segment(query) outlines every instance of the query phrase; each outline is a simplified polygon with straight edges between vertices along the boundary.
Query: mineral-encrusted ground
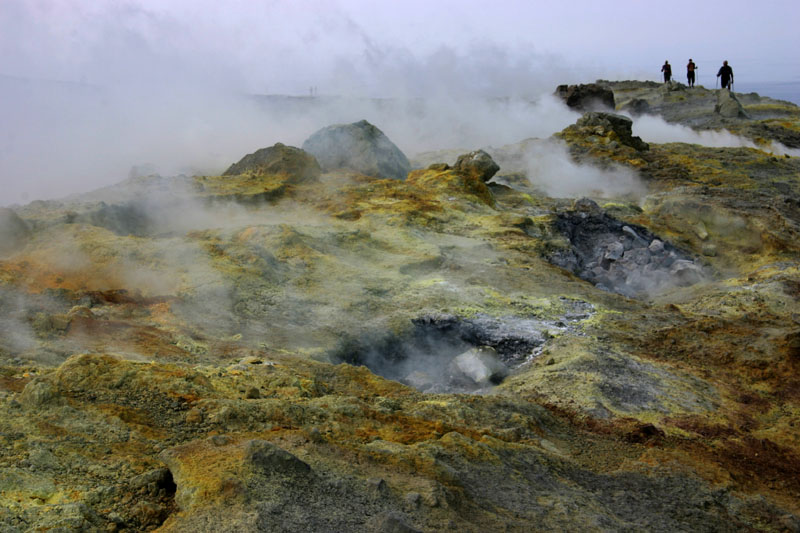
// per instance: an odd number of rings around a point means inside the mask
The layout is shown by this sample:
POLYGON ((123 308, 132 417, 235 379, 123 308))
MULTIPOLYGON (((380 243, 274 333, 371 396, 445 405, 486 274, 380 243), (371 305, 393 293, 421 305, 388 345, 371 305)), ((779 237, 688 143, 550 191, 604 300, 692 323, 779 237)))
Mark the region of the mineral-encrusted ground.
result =
MULTIPOLYGON (((575 160, 602 168, 626 168, 645 184, 641 198, 558 199, 541 195, 513 166, 533 140, 489 152, 501 166, 493 181, 483 154, 414 170, 403 180, 362 175, 346 169, 320 169, 301 151, 280 145, 245 158, 225 176, 142 177, 65 202, 38 202, 4 211, 0 271, 0 526, 3 531, 612 531, 800 531, 800 160, 748 148, 716 148, 635 141, 621 119, 592 115, 556 134, 575 160)), ((670 120, 702 127, 717 126, 790 146, 799 117, 796 106, 737 94, 749 119, 720 117, 713 91, 610 82, 619 108, 635 97, 670 120)))

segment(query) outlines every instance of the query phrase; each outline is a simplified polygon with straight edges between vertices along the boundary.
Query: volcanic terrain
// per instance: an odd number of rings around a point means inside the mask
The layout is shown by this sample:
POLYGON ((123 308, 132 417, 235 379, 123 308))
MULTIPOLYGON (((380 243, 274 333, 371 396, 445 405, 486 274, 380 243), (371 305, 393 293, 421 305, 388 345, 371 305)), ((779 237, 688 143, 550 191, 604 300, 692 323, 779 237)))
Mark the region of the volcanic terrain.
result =
POLYGON ((800 158, 800 108, 761 96, 641 82, 599 82, 569 92, 584 96, 581 119, 546 139, 521 139, 517 144, 405 155, 372 123, 325 125, 300 148, 278 144, 245 156, 219 176, 142 176, 71 198, 0 209, 0 531, 324 532, 651 531, 800 531, 800 158), (621 179, 617 186, 558 196, 535 180, 537 153, 561 150, 576 166, 621 179), (657 116, 697 131, 735 133, 753 147, 722 148, 638 138, 623 113, 657 116))

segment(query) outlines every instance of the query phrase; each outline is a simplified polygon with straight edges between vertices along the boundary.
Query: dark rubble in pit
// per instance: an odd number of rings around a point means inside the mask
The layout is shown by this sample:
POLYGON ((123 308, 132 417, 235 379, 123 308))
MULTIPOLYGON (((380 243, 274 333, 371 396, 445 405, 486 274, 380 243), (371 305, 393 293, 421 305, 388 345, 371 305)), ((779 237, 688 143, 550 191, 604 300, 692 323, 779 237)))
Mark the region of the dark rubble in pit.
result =
POLYGON ((554 223, 557 230, 569 240, 569 249, 556 251, 549 257, 552 263, 568 270, 601 289, 615 292, 629 297, 640 298, 672 288, 689 286, 708 278, 709 274, 698 260, 659 238, 644 228, 618 220, 606 213, 592 200, 585 198, 575 202, 573 209, 559 213, 554 223))
POLYGON ((580 323, 592 316, 595 308, 588 302, 563 299, 564 315, 554 319, 509 316, 493 317, 482 314, 467 318, 448 314, 424 315, 413 320, 411 328, 403 335, 370 333, 357 338, 350 337, 344 340, 328 356, 334 361, 365 366, 377 374, 413 387, 425 393, 486 392, 520 366, 530 362, 543 351, 549 339, 565 333, 580 334, 580 323))

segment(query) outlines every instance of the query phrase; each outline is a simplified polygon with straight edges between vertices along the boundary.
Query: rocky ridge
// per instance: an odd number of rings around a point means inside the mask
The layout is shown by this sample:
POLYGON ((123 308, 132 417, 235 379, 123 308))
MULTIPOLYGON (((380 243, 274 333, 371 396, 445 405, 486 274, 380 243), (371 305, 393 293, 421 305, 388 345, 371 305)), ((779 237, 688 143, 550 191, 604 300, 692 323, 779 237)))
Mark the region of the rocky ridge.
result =
MULTIPOLYGON (((611 115, 588 115, 555 135, 576 161, 601 168, 624 168, 642 178, 647 190, 640 200, 623 195, 572 200, 547 197, 534 190, 514 166, 520 152, 536 140, 496 150, 465 150, 454 166, 445 161, 385 179, 346 164, 328 167, 299 149, 281 145, 257 152, 223 176, 134 177, 123 184, 64 202, 36 202, 1 213, 18 239, 0 257, 0 526, 5 531, 488 531, 619 530, 792 531, 800 529, 800 160, 749 148, 649 143, 631 136, 629 122, 611 115)), ((686 113, 698 127, 727 124, 735 131, 791 131, 797 107, 737 97, 750 118, 722 118, 701 87, 678 99, 679 91, 628 82, 608 83, 620 104, 637 97, 672 121, 686 113)))

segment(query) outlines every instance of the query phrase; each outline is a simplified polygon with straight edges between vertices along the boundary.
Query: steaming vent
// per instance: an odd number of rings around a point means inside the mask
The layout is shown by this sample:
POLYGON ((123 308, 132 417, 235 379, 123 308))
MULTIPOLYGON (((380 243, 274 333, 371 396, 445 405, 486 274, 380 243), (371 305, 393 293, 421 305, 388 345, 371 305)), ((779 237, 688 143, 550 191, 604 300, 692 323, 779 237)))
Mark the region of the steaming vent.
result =
POLYGON ((593 309, 589 303, 563 299, 567 312, 555 320, 513 317, 498 318, 480 315, 470 318, 462 318, 451 315, 426 315, 412 321, 413 327, 405 335, 371 334, 345 340, 330 354, 332 360, 367 367, 376 374, 405 384, 427 393, 483 393, 500 383, 517 368, 540 354, 549 338, 567 331, 578 333, 578 323, 591 316, 593 309))
POLYGON ((659 239, 644 228, 620 221, 607 214, 592 200, 584 198, 575 202, 573 210, 559 214, 555 224, 556 229, 569 240, 569 247, 550 256, 550 262, 570 271, 599 288, 634 298, 641 298, 676 287, 690 286, 706 279, 709 275, 699 261, 666 242, 659 239))

